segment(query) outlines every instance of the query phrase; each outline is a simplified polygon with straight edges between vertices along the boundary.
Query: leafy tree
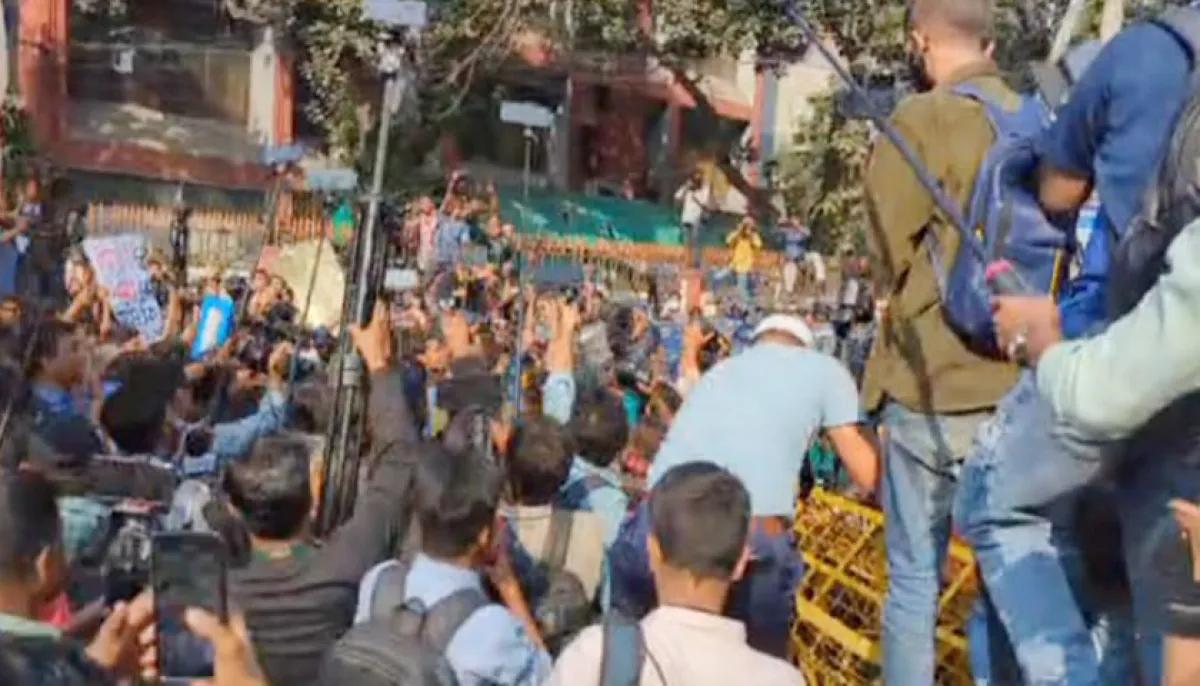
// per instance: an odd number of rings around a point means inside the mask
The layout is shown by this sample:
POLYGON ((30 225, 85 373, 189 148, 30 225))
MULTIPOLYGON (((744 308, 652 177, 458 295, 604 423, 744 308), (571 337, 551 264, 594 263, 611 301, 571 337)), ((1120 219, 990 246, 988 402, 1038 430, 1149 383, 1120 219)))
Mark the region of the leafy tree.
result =
MULTIPOLYGON (((391 163, 410 167, 424 160, 444 132, 468 125, 497 100, 496 82, 529 75, 528 66, 513 54, 518 47, 535 47, 552 56, 551 66, 607 73, 614 78, 643 77, 649 57, 672 70, 680 81, 698 95, 686 72, 686 60, 722 55, 739 55, 747 48, 778 55, 798 48, 793 28, 779 20, 780 0, 653 0, 654 28, 645 26, 636 0, 430 0, 430 23, 421 36, 417 71, 412 86, 418 95, 419 109, 396 130, 391 163)), ((284 24, 298 58, 307 116, 320 128, 331 151, 346 163, 364 159, 378 122, 378 81, 373 68, 377 58, 379 28, 364 20, 360 0, 225 0, 238 5, 242 16, 284 24)))

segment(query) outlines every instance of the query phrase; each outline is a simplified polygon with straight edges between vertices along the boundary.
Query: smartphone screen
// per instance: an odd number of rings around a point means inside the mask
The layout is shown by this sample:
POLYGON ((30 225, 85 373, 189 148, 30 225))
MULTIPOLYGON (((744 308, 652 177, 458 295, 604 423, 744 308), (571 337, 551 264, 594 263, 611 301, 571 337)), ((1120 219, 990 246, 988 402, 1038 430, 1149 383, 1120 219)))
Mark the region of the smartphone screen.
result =
POLYGON ((213 652, 210 644, 187 630, 182 619, 186 608, 205 609, 227 622, 227 552, 223 541, 211 533, 162 533, 154 537, 152 546, 151 579, 154 595, 158 653, 158 667, 164 683, 171 683, 173 679, 187 680, 212 676, 213 652))

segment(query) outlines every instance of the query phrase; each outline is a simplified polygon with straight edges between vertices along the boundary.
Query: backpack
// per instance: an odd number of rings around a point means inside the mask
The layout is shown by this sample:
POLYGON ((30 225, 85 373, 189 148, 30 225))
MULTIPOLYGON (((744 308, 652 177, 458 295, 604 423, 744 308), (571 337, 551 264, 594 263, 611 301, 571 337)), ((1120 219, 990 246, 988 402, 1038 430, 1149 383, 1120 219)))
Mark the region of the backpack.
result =
POLYGON ((389 665, 405 665, 403 671, 409 674, 440 674, 453 673, 445 657, 445 651, 461 626, 477 611, 490 604, 489 598, 478 588, 465 588, 454 592, 427 608, 418 599, 409 599, 406 595, 406 579, 410 569, 409 565, 392 559, 377 566, 364 577, 355 624, 386 623, 390 633, 389 665))
POLYGON ((1121 235, 1116 236, 1110 266, 1110 286, 1107 290, 1109 315, 1115 320, 1132 309, 1163 273, 1167 249, 1181 230, 1200 215, 1200 195, 1197 191, 1198 173, 1196 161, 1200 156, 1200 68, 1200 11, 1192 7, 1180 7, 1166 12, 1153 21, 1174 36, 1189 51, 1192 62, 1190 94, 1177 120, 1161 163, 1148 184, 1141 211, 1121 235))
POLYGON ((1050 221, 1040 207, 1034 182, 1038 159, 1035 145, 1048 117, 1038 98, 1022 95, 1020 108, 1010 112, 976 86, 965 82, 954 87, 951 93, 980 102, 996 137, 984 158, 976 175, 966 213, 966 227, 974 231, 962 237, 961 244, 947 269, 936 236, 929 230, 922 241, 934 271, 944 317, 952 329, 977 353, 992 358, 1005 357, 996 342, 987 272, 989 264, 1006 261, 1034 292, 1058 296, 1066 280, 1067 259, 1074 249, 1074 232, 1050 221))
POLYGON ((565 569, 573 525, 573 511, 556 507, 551 510, 550 524, 544 547, 539 557, 540 583, 545 585, 530 594, 538 600, 531 609, 550 654, 557 655, 576 635, 590 624, 594 615, 591 597, 578 577, 565 569))

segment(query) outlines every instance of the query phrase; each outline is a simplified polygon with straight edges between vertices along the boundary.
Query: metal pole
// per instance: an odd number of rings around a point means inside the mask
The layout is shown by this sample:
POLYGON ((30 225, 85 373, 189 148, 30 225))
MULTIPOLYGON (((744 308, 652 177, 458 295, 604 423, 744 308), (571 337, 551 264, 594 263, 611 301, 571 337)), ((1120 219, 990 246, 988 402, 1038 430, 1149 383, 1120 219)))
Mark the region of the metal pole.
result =
POLYGON ((331 531, 344 520, 353 507, 357 492, 359 435, 363 404, 363 363, 349 338, 348 326, 353 323, 364 323, 371 315, 368 309, 372 289, 371 285, 378 218, 383 187, 392 117, 398 109, 402 92, 400 74, 402 63, 394 62, 396 68, 386 70, 379 132, 367 213, 361 229, 355 236, 354 264, 357 268, 352 309, 345 318, 340 343, 340 387, 335 439, 330 447, 332 460, 327 461, 327 468, 333 479, 325 483, 326 495, 321 520, 323 532, 331 531))
POLYGON ((525 200, 528 201, 531 182, 531 161, 533 141, 535 134, 531 128, 527 127, 524 130, 524 144, 525 142, 524 155, 523 184, 523 195, 525 200))

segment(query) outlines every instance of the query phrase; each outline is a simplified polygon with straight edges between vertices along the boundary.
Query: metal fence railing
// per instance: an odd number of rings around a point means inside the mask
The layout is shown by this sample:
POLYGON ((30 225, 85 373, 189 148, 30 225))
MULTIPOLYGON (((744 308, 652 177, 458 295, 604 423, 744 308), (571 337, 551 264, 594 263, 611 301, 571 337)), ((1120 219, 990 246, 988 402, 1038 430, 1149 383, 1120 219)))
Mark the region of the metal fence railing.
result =
MULTIPOLYGON (((537 234, 518 234, 518 249, 525 254, 543 259, 566 260, 612 268, 633 273, 647 273, 658 266, 677 270, 687 263, 685 248, 680 246, 537 234)), ((191 216, 192 259, 201 262, 231 264, 252 260, 265 228, 258 214, 250 212, 196 210, 191 216)), ((128 232, 147 233, 151 245, 163 249, 168 247, 173 211, 170 207, 146 205, 93 203, 88 206, 87 225, 90 232, 98 235, 128 232)), ((324 216, 307 214, 278 218, 273 234, 282 245, 332 235, 332 222, 324 216)), ((705 267, 718 268, 729 264, 730 252, 727 248, 709 247, 702 250, 705 267)), ((757 270, 772 272, 780 265, 780 255, 772 250, 759 254, 757 270)))

